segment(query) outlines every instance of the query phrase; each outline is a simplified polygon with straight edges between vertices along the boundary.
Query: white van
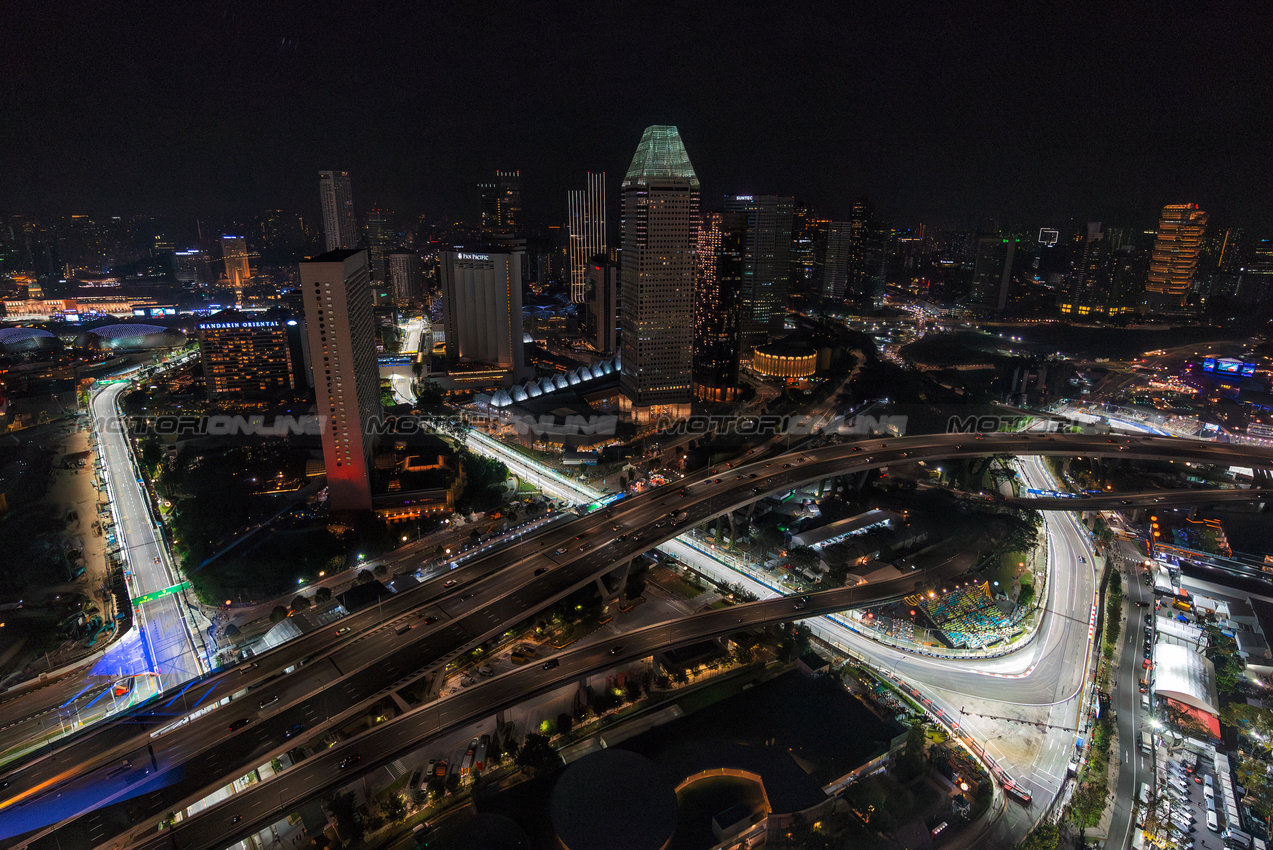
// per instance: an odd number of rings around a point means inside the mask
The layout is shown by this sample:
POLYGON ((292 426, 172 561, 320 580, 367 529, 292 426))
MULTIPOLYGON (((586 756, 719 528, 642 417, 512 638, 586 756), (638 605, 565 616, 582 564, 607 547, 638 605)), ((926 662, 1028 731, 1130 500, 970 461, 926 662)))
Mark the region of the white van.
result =
POLYGON ((1210 831, 1218 833, 1219 831, 1217 814, 1213 809, 1209 809, 1206 816, 1207 826, 1210 831))

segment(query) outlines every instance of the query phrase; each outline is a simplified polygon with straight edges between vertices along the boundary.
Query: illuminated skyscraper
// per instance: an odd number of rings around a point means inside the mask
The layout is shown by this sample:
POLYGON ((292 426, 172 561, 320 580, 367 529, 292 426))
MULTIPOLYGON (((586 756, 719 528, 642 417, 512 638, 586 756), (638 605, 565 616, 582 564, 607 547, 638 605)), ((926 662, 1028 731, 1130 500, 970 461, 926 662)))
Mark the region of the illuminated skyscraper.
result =
POLYGON ((486 236, 516 234, 522 226, 521 190, 520 171, 495 171, 495 182, 478 184, 480 203, 481 229, 486 236))
POLYGON ((833 222, 828 223, 826 230, 826 245, 821 288, 823 298, 842 301, 848 293, 852 262, 852 226, 850 222, 833 222))
POLYGON ((605 174, 588 172, 585 190, 573 190, 568 193, 568 215, 571 300, 576 303, 584 303, 587 269, 592 258, 606 253, 607 243, 605 174))
POLYGON ((349 173, 341 171, 320 171, 320 197, 322 205, 326 251, 332 251, 338 249, 353 249, 358 243, 349 173))
POLYGON ((237 303, 243 303, 243 289, 250 279, 251 275, 249 256, 244 238, 239 236, 223 235, 221 242, 225 268, 225 274, 231 288, 235 290, 237 303))
POLYGON ((1151 257, 1146 289, 1154 307, 1182 306, 1191 289, 1208 217, 1207 213, 1200 210, 1196 203, 1164 206, 1151 257))
POLYGON ((622 233, 620 326, 621 338, 620 408, 640 422, 662 415, 687 416, 692 396, 694 255, 700 184, 675 126, 656 125, 646 128, 621 186, 622 233))
POLYGON ((391 212, 379 209, 372 209, 367 216, 367 241, 370 251, 370 266, 372 279, 375 284, 382 285, 388 282, 388 255, 391 249, 396 246, 398 234, 392 220, 393 216, 391 212))
POLYGON ((322 446, 328 484, 328 502, 332 511, 371 510, 369 467, 375 446, 368 424, 382 415, 372 312, 372 296, 366 251, 341 249, 299 263, 317 411, 323 425, 322 446))
POLYGON ((769 195, 732 195, 725 198, 724 212, 743 214, 746 231, 738 323, 739 335, 739 357, 749 360, 754 349, 782 333, 790 268, 789 264, 794 198, 769 195))
POLYGON ((739 388, 740 335, 739 330, 743 288, 746 284, 746 248, 750 231, 747 212, 711 212, 704 215, 699 231, 696 255, 696 273, 694 303, 694 339, 693 384, 695 397, 705 401, 723 402, 736 400, 739 388))
POLYGON ((296 388, 286 320, 282 315, 250 315, 228 310, 219 312, 197 325, 201 361, 209 397, 254 397, 288 392, 296 388))

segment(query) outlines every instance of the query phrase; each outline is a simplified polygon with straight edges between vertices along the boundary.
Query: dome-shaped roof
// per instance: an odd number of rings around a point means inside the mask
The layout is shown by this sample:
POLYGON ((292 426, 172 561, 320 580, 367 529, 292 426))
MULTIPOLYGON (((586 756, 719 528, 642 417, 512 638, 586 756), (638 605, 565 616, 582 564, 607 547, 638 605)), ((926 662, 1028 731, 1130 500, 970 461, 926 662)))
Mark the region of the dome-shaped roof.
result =
POLYGON ((627 750, 608 748, 592 753, 573 763, 562 775, 553 790, 550 802, 551 819, 560 842, 572 850, 659 850, 668 844, 676 827, 677 799, 672 784, 649 758, 627 750))
POLYGON ((132 349, 167 348, 179 346, 185 342, 186 336, 179 331, 156 325, 137 323, 104 325, 86 331, 81 338, 90 344, 94 342, 106 348, 132 349))
POLYGON ((0 345, 7 345, 35 339, 56 339, 55 335, 48 331, 39 328, 21 327, 13 327, 9 328, 0 328, 0 345))

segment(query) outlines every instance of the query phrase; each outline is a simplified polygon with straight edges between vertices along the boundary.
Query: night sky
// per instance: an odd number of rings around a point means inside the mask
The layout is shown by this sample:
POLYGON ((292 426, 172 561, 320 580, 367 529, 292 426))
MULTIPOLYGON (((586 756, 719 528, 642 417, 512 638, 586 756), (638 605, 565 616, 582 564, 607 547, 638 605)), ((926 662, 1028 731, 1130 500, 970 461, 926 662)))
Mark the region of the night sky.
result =
POLYGON ((156 4, 1 4, 0 213, 238 215, 275 207, 316 215, 318 169, 350 170, 359 211, 375 205, 431 218, 475 216, 475 183, 497 168, 522 169, 526 209, 539 224, 564 220, 564 191, 581 185, 586 170, 607 170, 613 193, 646 124, 676 123, 703 184, 705 205, 725 191, 792 193, 829 215, 844 215, 853 196, 867 193, 893 222, 966 227, 993 215, 1001 224, 1028 226, 1088 220, 1152 226, 1163 203, 1196 202, 1223 221, 1268 230, 1273 130, 1273 85, 1267 42, 1273 20, 1260 3, 1248 6, 1067 4, 1031 5, 1026 13, 988 4, 903 5, 884 13, 860 4, 662 4, 641 4, 441 3, 288 5, 198 1, 156 4))

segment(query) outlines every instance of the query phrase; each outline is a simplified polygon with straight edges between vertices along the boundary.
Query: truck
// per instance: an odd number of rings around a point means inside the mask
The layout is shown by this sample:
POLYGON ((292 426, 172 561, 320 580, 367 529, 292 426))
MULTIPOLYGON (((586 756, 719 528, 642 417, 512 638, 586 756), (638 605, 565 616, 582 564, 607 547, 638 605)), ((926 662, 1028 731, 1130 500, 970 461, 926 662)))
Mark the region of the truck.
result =
POLYGON ((460 777, 466 777, 469 775, 474 759, 479 740, 475 738, 471 741, 461 762, 460 769, 460 777))
POLYGON ((1152 734, 1148 731, 1143 731, 1141 734, 1141 739, 1140 748, 1142 752, 1149 753, 1153 752, 1153 743, 1152 734))

